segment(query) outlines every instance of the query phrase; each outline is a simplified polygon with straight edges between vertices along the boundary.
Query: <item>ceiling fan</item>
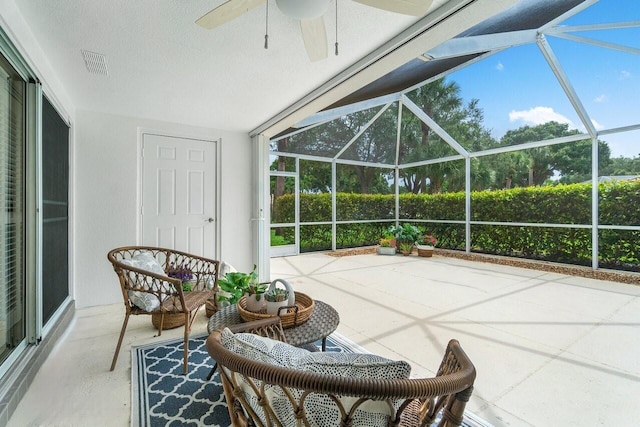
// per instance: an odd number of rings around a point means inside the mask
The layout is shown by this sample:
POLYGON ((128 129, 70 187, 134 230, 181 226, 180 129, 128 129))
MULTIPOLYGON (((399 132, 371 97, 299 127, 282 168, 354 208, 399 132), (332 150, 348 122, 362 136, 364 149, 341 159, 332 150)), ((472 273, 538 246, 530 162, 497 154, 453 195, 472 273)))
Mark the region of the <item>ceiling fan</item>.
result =
MULTIPOLYGON (((327 39, 323 16, 327 10, 331 0, 275 0, 277 5, 281 12, 288 16, 299 20, 304 44, 311 61, 317 61, 327 57, 327 39)), ((212 29, 224 24, 236 18, 269 0, 228 0, 199 18, 195 23, 206 29, 212 29)), ((352 0, 359 3, 383 10, 414 16, 422 16, 426 14, 433 0, 352 0)), ((265 36, 265 49, 267 46, 267 36, 265 36)))

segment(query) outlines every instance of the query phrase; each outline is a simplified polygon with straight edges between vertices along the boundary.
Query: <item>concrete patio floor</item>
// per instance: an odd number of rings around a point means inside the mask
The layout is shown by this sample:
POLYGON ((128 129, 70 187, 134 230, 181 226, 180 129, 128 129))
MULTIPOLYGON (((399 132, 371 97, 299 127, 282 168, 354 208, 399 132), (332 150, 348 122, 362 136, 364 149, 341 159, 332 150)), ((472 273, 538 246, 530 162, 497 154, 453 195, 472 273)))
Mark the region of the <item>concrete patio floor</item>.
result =
MULTIPOLYGON (((495 426, 640 426, 640 363, 637 358, 640 353, 640 287, 631 285, 438 256, 430 258, 366 255, 336 257, 315 253, 271 260, 271 278, 286 278, 295 289, 334 306, 342 316, 338 332, 377 354, 411 362, 414 376, 432 376, 437 369, 448 339, 457 338, 474 363, 478 373, 473 396, 467 408, 495 426)), ((125 426, 130 424, 130 346, 158 340, 149 318, 142 316, 131 320, 115 372, 108 371, 123 316, 122 304, 79 309, 72 326, 42 367, 8 424, 15 427, 38 425, 75 426, 125 426)), ((194 333, 207 331, 204 310, 194 326, 194 333)), ((182 328, 163 332, 163 338, 180 337, 182 328)))

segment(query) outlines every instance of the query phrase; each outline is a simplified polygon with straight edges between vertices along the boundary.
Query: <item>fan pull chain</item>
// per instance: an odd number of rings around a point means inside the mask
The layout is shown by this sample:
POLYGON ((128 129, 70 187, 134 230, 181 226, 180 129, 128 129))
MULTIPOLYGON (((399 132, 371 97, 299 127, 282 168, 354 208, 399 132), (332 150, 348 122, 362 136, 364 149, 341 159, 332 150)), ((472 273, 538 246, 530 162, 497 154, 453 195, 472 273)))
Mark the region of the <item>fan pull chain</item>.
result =
POLYGON ((338 40, 338 0, 336 0, 335 13, 335 30, 336 34, 335 39, 336 39, 335 46, 335 55, 338 56, 339 52, 338 45, 339 47, 338 40))
POLYGON ((266 15, 265 34, 264 49, 268 49, 268 26, 269 6, 269 1, 267 0, 266 3, 266 15))

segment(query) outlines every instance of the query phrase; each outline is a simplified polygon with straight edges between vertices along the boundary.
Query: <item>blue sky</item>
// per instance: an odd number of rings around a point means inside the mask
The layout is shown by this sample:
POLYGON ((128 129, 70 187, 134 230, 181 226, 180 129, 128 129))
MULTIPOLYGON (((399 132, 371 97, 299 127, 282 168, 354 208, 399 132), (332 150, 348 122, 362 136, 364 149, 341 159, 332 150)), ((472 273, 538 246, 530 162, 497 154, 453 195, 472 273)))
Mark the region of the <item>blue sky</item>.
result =
MULTIPOLYGON (((508 49, 453 74, 449 77, 461 86, 461 95, 467 100, 477 98, 485 116, 485 126, 491 129, 494 137, 499 138, 508 130, 527 125, 536 125, 552 120, 568 124, 570 128, 585 130, 578 116, 536 45, 527 45, 508 49)), ((600 130, 632 125, 640 123, 640 55, 618 51, 549 36, 548 41, 596 128, 600 130)), ((581 25, 617 22, 640 21, 640 0, 601 0, 596 4, 564 22, 563 25, 581 25)), ((611 148, 612 156, 640 157, 640 130, 601 137, 611 148)), ((640 49, 640 28, 604 30, 573 34, 640 49)))

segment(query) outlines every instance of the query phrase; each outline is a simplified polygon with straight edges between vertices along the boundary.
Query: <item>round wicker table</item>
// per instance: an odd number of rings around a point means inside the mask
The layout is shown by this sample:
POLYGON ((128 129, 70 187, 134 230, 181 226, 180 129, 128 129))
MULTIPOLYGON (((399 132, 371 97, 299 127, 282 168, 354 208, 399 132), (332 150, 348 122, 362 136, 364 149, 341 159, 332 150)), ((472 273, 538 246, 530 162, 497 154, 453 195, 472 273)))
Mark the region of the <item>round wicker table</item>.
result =
MULTIPOLYGON (((329 305, 321 301, 315 300, 315 307, 309 319, 301 325, 284 329, 284 334, 289 344, 298 347, 315 342, 322 339, 322 351, 326 351, 326 337, 336 330, 339 323, 339 316, 336 310, 329 305)), ((223 308, 212 315, 208 322, 208 333, 233 325, 244 322, 238 311, 237 305, 235 304, 223 308)))

